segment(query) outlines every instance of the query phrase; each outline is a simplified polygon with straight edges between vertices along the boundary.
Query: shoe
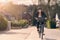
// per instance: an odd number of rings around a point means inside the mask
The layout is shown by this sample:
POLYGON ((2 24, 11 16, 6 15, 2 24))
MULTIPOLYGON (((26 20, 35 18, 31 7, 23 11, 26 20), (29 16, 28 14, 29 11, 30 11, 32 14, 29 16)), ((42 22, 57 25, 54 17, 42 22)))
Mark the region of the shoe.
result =
POLYGON ((37 31, 39 31, 38 29, 37 31))
POLYGON ((45 35, 44 32, 43 35, 45 35))

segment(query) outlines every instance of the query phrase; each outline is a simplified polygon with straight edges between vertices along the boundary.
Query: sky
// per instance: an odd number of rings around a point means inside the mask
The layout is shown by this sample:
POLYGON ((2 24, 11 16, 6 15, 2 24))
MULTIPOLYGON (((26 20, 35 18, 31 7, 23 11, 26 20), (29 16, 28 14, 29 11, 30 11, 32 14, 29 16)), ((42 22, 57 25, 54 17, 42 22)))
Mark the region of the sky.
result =
MULTIPOLYGON (((27 5, 31 5, 35 4, 38 5, 38 0, 0 0, 0 3, 4 4, 9 2, 13 2, 11 3, 19 5, 22 4, 27 5)), ((44 0, 47 5, 48 0, 44 0)), ((60 0, 58 0, 58 1, 59 1, 60 0)))
MULTIPOLYGON (((13 2, 15 4, 21 5, 19 4, 31 5, 34 3, 34 4, 38 5, 38 0, 0 0, 0 3, 4 4, 9 2, 13 2)), ((48 0, 43 0, 47 3, 48 0)), ((59 1, 60 1, 60 0, 56 0, 59 1)))
POLYGON ((9 2, 13 2, 13 3, 18 5, 22 4, 29 5, 33 5, 33 3, 37 5, 38 5, 38 0, 0 0, 0 3, 4 4, 9 2))

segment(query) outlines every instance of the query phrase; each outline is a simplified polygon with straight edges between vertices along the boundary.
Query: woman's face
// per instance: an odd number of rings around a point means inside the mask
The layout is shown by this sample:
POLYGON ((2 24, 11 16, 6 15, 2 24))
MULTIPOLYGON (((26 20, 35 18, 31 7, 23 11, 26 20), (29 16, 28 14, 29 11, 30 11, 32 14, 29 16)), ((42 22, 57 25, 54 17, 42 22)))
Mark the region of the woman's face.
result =
POLYGON ((41 13, 41 9, 39 9, 38 12, 41 13))

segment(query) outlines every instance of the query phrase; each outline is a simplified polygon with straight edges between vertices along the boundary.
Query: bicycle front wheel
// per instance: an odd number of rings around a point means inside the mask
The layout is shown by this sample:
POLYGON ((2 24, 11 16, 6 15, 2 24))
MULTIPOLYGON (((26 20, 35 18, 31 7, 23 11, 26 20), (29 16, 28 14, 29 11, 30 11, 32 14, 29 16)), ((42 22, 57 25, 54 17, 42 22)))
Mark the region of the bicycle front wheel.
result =
POLYGON ((44 27, 42 25, 41 27, 41 34, 40 35, 42 40, 43 40, 43 35, 44 29, 43 31, 44 27))
POLYGON ((40 34, 42 40, 43 40, 43 33, 40 34))

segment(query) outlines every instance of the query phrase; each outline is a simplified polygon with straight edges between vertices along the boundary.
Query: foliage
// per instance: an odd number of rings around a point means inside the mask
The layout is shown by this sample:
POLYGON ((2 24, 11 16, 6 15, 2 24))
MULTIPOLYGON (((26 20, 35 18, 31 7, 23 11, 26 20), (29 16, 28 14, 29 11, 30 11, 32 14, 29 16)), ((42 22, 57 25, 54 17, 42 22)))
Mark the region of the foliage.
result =
POLYGON ((16 19, 15 21, 11 21, 11 26, 18 27, 19 25, 19 23, 16 19))
POLYGON ((26 20, 19 20, 19 25, 23 27, 27 25, 28 23, 28 21, 26 20))
POLYGON ((50 23, 51 27, 49 28, 56 28, 56 23, 54 19, 52 19, 50 23))
POLYGON ((6 18, 4 16, 0 15, 0 30, 6 30, 7 28, 7 24, 8 26, 7 22, 8 23, 6 18))
POLYGON ((18 20, 20 21, 15 20, 17 21, 12 21, 12 26, 17 27, 23 27, 27 25, 28 23, 28 21, 23 19, 24 20, 18 20))
POLYGON ((47 20, 46 22, 47 28, 50 28, 50 20, 47 20))
POLYGON ((28 6, 23 5, 25 4, 20 5, 16 5, 11 2, 9 2, 9 3, 3 6, 3 8, 6 8, 4 10, 8 12, 13 15, 16 19, 20 19, 21 18, 20 14, 21 15, 26 11, 28 6))
POLYGON ((46 24, 47 26, 47 28, 56 28, 56 23, 54 19, 50 20, 47 20, 46 24))

